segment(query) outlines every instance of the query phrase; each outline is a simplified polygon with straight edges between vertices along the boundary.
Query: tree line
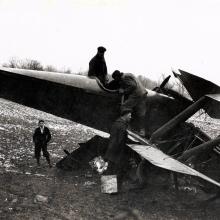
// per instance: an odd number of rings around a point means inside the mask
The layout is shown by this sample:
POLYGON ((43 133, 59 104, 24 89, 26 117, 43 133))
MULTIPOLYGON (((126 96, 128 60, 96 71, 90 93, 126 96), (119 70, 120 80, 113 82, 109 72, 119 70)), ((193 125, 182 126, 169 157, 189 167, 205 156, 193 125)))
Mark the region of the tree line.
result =
POLYGON ((71 69, 69 68, 58 69, 52 65, 48 65, 44 66, 38 61, 33 59, 21 59, 13 57, 14 58, 10 58, 8 62, 3 64, 2 66, 4 67, 13 68, 23 69, 36 70, 40 71, 55 72, 67 73, 68 74, 72 73, 71 69))

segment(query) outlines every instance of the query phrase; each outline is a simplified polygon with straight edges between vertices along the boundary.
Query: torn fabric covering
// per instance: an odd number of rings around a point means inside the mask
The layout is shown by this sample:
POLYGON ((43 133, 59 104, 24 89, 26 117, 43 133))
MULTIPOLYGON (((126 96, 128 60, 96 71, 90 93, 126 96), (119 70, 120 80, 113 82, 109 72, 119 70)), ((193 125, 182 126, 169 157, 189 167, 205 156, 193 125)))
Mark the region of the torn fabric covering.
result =
POLYGON ((219 102, 220 102, 220 94, 207 94, 206 96, 210 98, 219 102))
POLYGON ((208 115, 213 118, 220 119, 220 95, 219 93, 217 94, 209 94, 205 96, 209 98, 209 101, 206 107, 204 108, 208 115))
POLYGON ((198 100, 198 99, 207 94, 213 94, 220 93, 220 87, 215 84, 212 82, 207 80, 200 77, 187 72, 179 69, 180 74, 176 73, 174 73, 175 77, 176 77, 180 80, 187 90, 194 101, 198 100))
POLYGON ((220 87, 212 82, 195 75, 192 74, 182 70, 179 70, 179 74, 173 71, 175 77, 177 77, 181 82, 184 86, 194 101, 196 101, 200 98, 204 96, 208 95, 210 99, 207 105, 203 108, 210 117, 220 119, 220 96, 219 98, 220 91, 220 87), (210 96, 215 96, 215 98, 211 97, 210 96))
POLYGON ((180 162, 167 155, 160 150, 156 148, 149 145, 144 145, 134 144, 130 144, 132 145, 128 145, 132 150, 136 151, 136 152, 147 160, 154 165, 165 169, 181 173, 190 175, 197 176, 220 187, 220 183, 195 170, 180 162))

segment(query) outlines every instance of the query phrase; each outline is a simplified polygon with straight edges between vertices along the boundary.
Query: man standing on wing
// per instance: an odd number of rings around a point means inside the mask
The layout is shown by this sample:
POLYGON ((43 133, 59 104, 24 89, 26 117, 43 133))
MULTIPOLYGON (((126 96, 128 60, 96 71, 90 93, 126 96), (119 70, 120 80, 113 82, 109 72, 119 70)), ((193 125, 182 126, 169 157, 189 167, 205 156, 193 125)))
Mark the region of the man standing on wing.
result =
POLYGON ((97 54, 91 59, 89 63, 89 67, 88 76, 94 76, 98 78, 103 85, 107 85, 106 84, 108 80, 107 75, 107 69, 106 60, 105 62, 104 54, 106 50, 107 49, 101 46, 97 48, 97 54))

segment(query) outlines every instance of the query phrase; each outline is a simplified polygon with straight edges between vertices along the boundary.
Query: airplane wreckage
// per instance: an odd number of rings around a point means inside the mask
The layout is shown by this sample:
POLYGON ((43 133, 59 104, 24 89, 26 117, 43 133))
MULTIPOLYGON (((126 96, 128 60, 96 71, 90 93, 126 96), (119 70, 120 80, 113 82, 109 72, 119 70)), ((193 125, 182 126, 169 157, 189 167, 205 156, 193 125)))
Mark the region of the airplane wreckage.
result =
MULTIPOLYGON (((204 79, 184 71, 180 70, 173 73, 184 85, 192 99, 187 98, 172 89, 165 88, 170 76, 167 77, 161 85, 153 90, 147 89, 145 125, 146 137, 144 138, 139 136, 134 132, 137 126, 135 116, 132 116, 131 129, 128 131, 129 137, 132 141, 127 147, 139 157, 139 168, 147 161, 154 165, 176 173, 187 174, 199 177, 220 187, 220 183, 196 170, 189 166, 189 163, 196 165, 208 160, 215 154, 218 155, 218 145, 220 142, 220 137, 212 139, 205 133, 191 123, 186 122, 189 118, 201 109, 205 110, 208 115, 213 118, 220 119, 220 87, 213 83, 204 79)), ((121 97, 117 91, 104 88, 102 84, 95 78, 90 78, 86 76, 39 71, 28 70, 0 67, 0 97, 43 111, 59 116, 93 128, 101 131, 108 132, 111 125, 119 117, 121 97)), ((93 139, 89 140, 91 147, 85 148, 84 144, 80 144, 81 147, 69 154, 56 164, 58 168, 71 167, 69 168, 79 167, 84 163, 88 163, 91 159, 104 153, 108 140, 97 136, 93 139), (103 145, 99 148, 96 146, 103 145)))

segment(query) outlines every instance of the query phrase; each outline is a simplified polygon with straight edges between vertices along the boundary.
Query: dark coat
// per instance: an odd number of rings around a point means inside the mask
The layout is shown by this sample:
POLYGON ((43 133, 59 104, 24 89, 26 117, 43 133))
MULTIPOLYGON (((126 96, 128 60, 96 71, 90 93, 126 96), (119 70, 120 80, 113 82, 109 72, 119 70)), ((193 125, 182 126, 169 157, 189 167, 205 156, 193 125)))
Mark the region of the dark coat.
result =
POLYGON ((107 73, 107 68, 105 60, 105 58, 96 54, 90 61, 89 63, 89 67, 88 76, 93 76, 97 77, 104 85, 106 83, 107 73))
POLYGON ((51 137, 50 130, 46 127, 45 126, 42 134, 39 126, 38 128, 35 129, 33 136, 33 141, 35 144, 35 146, 46 146, 49 141, 51 140, 51 137))
POLYGON ((133 74, 129 73, 123 73, 123 75, 120 81, 120 89, 121 87, 124 91, 125 95, 130 95, 138 97, 140 97, 147 93, 146 89, 144 87, 141 83, 133 74))
POLYGON ((126 99, 122 105, 121 106, 121 112, 128 109, 135 114, 138 120, 139 127, 144 127, 143 122, 144 124, 144 119, 146 111, 146 103, 147 91, 141 83, 133 74, 129 73, 124 73, 120 81, 120 89, 121 87, 124 91, 125 96, 126 94, 126 99))
POLYGON ((110 137, 107 152, 106 150, 105 159, 106 159, 117 164, 118 164, 124 155, 126 145, 127 135, 128 122, 127 122, 121 118, 118 118, 113 124, 110 130, 110 137))

